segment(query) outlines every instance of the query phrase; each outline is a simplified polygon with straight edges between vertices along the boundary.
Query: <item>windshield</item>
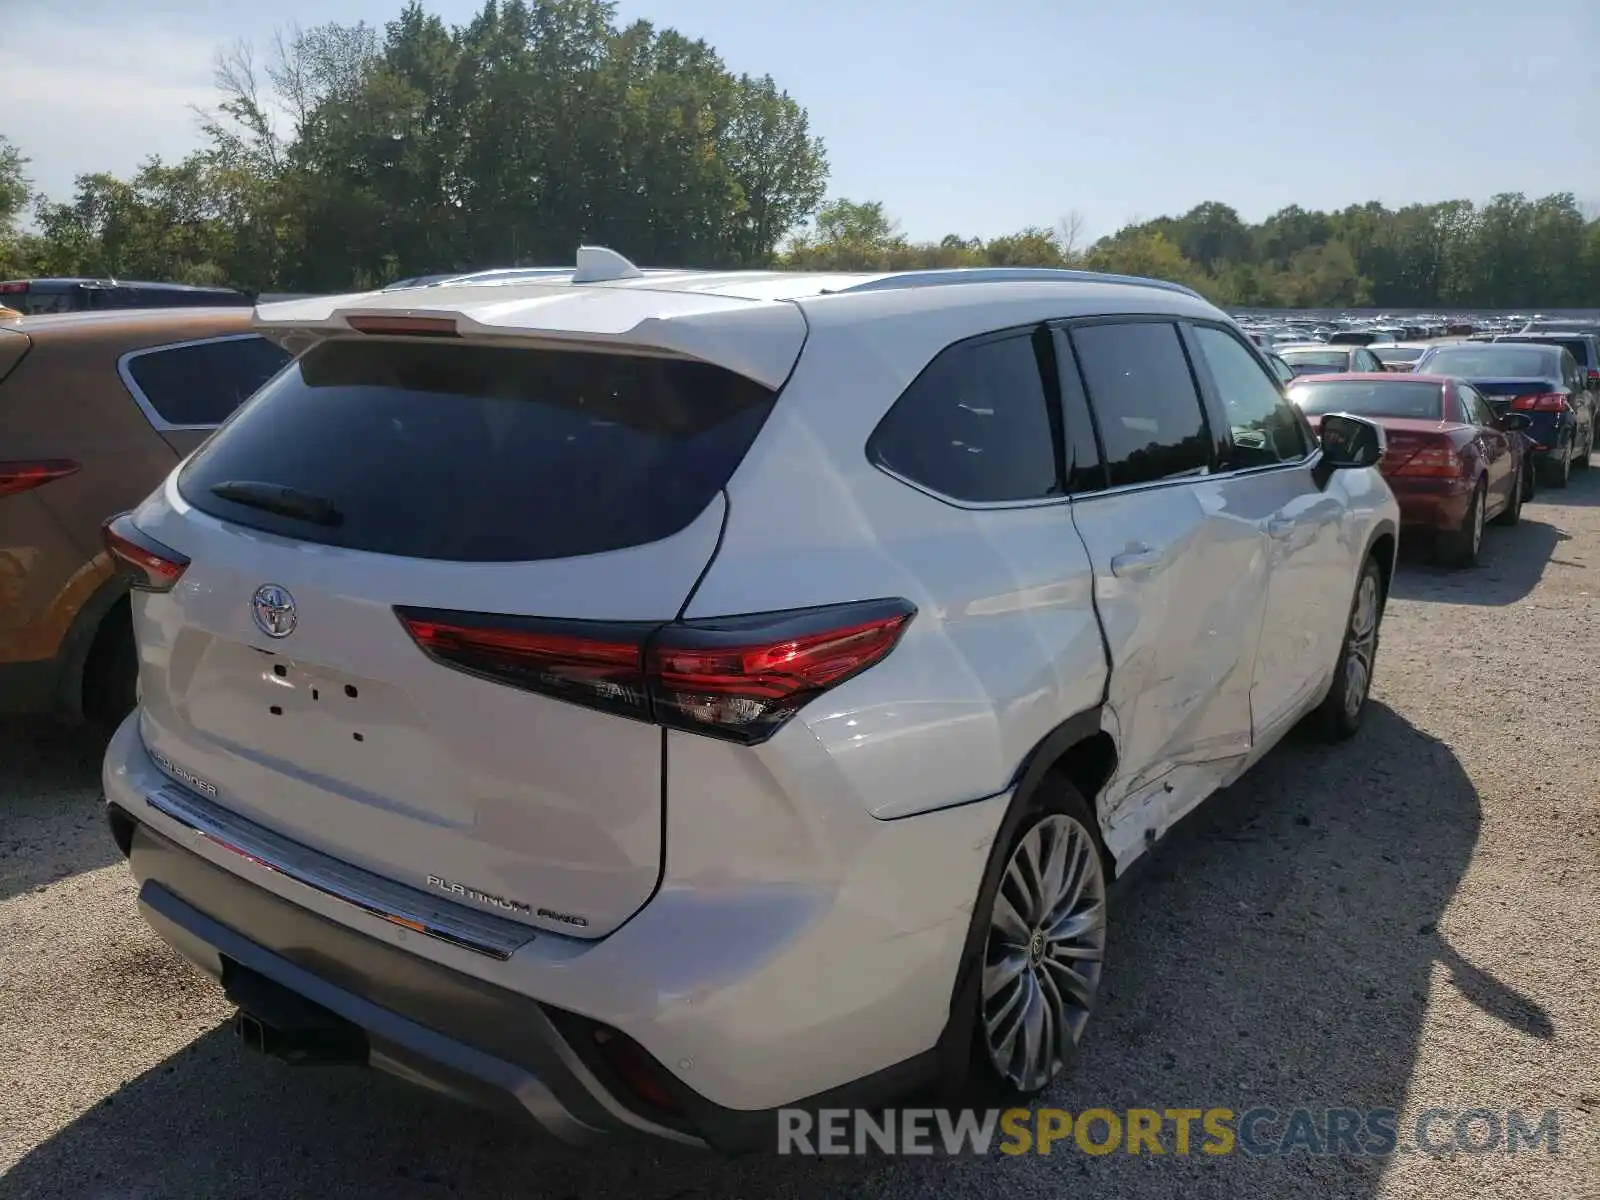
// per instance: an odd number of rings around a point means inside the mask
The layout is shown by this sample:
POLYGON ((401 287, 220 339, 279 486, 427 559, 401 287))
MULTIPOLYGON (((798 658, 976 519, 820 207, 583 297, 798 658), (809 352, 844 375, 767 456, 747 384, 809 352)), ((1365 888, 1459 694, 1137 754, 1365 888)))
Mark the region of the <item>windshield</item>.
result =
POLYGON ((1418 366, 1431 374, 1450 375, 1468 378, 1531 378, 1558 374, 1554 350, 1503 343, 1478 344, 1441 347, 1430 351, 1418 366))
POLYGON ((1590 339, 1578 336, 1558 338, 1548 337, 1539 338, 1511 336, 1497 339, 1497 343, 1559 345, 1565 347, 1579 364, 1590 365, 1590 339))
POLYGON ((1299 383, 1290 389, 1289 396, 1308 416, 1339 412, 1362 416, 1441 420, 1443 415, 1443 398, 1440 384, 1412 381, 1330 381, 1299 383))

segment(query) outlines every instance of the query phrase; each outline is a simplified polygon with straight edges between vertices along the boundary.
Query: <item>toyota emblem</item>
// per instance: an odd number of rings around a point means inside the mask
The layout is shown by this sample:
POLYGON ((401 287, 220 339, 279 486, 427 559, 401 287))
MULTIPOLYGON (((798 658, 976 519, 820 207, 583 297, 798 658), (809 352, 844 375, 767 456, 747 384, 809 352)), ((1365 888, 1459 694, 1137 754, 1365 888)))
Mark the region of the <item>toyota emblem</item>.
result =
POLYGON ((252 613, 255 624, 263 633, 272 638, 279 639, 289 636, 297 626, 297 613, 295 600, 289 591, 278 584, 265 584, 257 589, 252 600, 252 613))

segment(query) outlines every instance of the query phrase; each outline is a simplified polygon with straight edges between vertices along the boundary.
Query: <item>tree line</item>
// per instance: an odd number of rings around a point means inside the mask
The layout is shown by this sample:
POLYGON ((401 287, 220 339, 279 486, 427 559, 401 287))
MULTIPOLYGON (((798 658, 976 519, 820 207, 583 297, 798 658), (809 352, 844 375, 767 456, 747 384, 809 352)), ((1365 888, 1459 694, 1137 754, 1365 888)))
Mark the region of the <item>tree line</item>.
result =
POLYGON ((1291 206, 1253 225, 1223 202, 1205 202, 1180 216, 1137 222, 1086 245, 1076 217, 995 237, 907 238, 881 201, 826 201, 829 160, 802 107, 770 77, 733 73, 708 43, 642 21, 620 26, 607 0, 488 0, 467 23, 453 28, 412 0, 385 26, 334 24, 283 32, 262 57, 242 43, 218 56, 216 108, 200 113, 201 146, 177 163, 150 158, 127 179, 105 172, 79 176, 68 200, 35 194, 24 150, 0 135, 0 276, 79 275, 229 284, 251 291, 329 292, 380 286, 399 277, 490 266, 568 264, 579 242, 604 243, 647 265, 861 269, 974 266, 1077 266, 1166 278, 1191 285, 1223 305, 1274 307, 1600 307, 1600 219, 1588 219, 1572 195, 1499 195, 1480 207, 1464 200, 1390 209, 1376 202, 1324 213, 1291 206))

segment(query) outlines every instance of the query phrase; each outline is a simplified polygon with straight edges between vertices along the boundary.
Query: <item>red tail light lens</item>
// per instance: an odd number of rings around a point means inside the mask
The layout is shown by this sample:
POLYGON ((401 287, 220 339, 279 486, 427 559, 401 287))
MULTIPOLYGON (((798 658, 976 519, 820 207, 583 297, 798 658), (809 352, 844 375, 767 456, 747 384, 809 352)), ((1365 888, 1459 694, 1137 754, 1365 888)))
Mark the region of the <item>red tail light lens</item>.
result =
POLYGON ((1600 385, 1600 369, 1592 368, 1587 369, 1586 375, 1587 381, 1591 386, 1596 385, 1600 385))
POLYGON ((901 599, 666 626, 648 654, 656 719, 670 726, 711 733, 748 744, 765 740, 811 699, 880 661, 893 649, 916 610, 901 599))
POLYGON ((0 462, 0 497, 28 491, 57 479, 76 473, 81 467, 76 461, 65 459, 43 459, 43 460, 0 462))
POLYGON ((135 526, 128 514, 121 514, 107 522, 103 529, 103 541, 117 571, 133 590, 152 592, 169 592, 180 579, 190 562, 188 558, 145 534, 135 526))
POLYGON ((1463 474, 1463 464, 1459 454, 1452 444, 1442 443, 1422 445, 1409 459, 1402 459, 1396 456, 1396 464, 1390 473, 1397 476, 1456 478, 1463 474))
POLYGON ((397 612, 410 635, 424 653, 444 665, 527 690, 648 720, 649 707, 644 675, 644 642, 657 625, 616 625, 477 615, 401 608, 397 612))
POLYGON ((443 665, 526 690, 657 723, 748 744, 764 742, 810 700, 882 660, 894 648, 916 609, 904 600, 876 601, 702 621, 644 625, 554 620, 397 608, 397 615, 421 650, 443 665))
POLYGON ((1527 394, 1515 397, 1511 403, 1511 409, 1515 411, 1550 412, 1568 411, 1569 405, 1565 393, 1551 393, 1527 394))

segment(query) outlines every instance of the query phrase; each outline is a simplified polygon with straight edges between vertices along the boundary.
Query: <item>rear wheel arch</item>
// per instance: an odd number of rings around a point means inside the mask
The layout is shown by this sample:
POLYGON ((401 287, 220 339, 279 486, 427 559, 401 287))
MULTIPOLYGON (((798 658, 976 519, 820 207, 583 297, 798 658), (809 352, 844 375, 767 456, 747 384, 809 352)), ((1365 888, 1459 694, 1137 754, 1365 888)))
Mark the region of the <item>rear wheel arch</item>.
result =
POLYGON ((1114 873, 1114 862, 1106 848, 1098 820, 1097 797, 1115 770, 1118 756, 1114 740, 1102 727, 1102 706, 1098 705, 1066 720, 1040 740, 1024 758, 1014 778, 1012 798, 994 836, 972 911, 953 986, 949 1015, 936 1052, 943 1083, 958 1092, 965 1086, 972 1053, 972 1033, 978 1003, 983 948, 988 922, 987 904, 997 889, 1010 846, 1052 783, 1067 782, 1080 794, 1095 819, 1089 828, 1098 845, 1108 880, 1114 873))

